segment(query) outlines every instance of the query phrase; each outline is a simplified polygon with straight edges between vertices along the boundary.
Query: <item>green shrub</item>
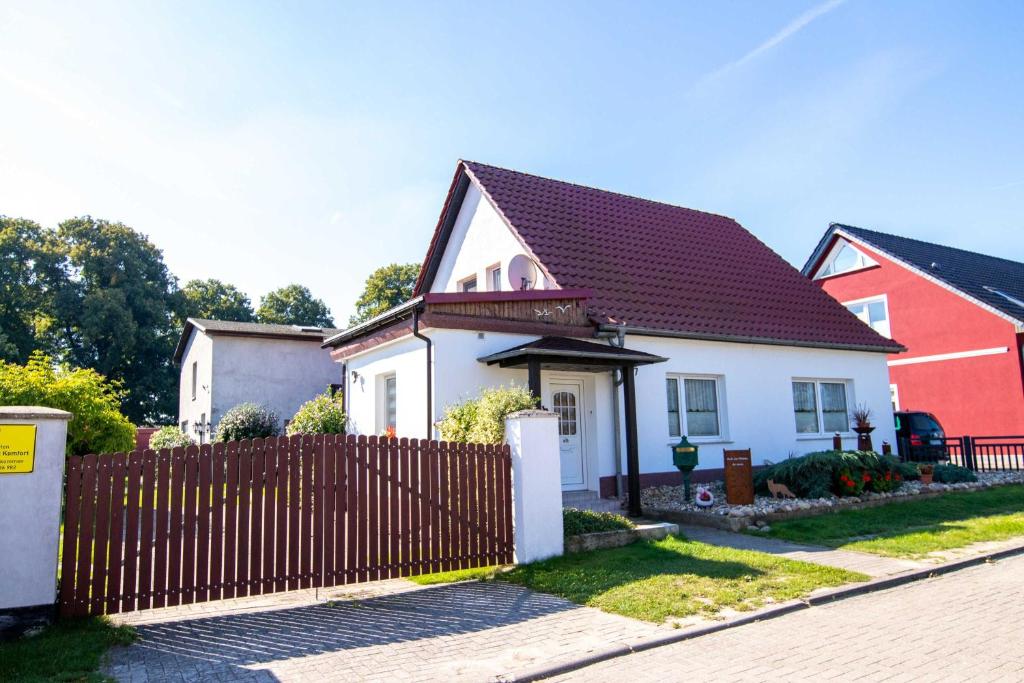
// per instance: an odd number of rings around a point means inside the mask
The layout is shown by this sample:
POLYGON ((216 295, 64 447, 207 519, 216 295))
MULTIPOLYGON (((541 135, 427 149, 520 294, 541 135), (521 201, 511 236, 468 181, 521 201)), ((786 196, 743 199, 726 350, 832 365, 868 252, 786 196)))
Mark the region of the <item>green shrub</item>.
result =
POLYGON ((903 479, 908 481, 915 480, 919 480, 921 475, 918 465, 916 463, 899 461, 898 459, 893 456, 887 456, 893 458, 896 462, 895 466, 897 470, 901 475, 903 479))
POLYGON ((345 434, 347 425, 346 416, 341 392, 337 392, 332 396, 330 389, 303 404, 295 414, 289 423, 286 430, 288 435, 303 434, 345 434))
POLYGON ((978 480, 976 474, 968 469, 960 466, 949 464, 938 464, 934 466, 933 475, 933 482, 950 484, 954 483, 975 482, 978 480))
POLYGON ((279 434, 278 418, 273 412, 263 406, 251 402, 247 402, 238 405, 227 411, 217 424, 215 441, 223 442, 274 436, 279 434))
POLYGON ((536 407, 538 402, 528 389, 521 386, 511 385, 483 389, 478 398, 466 400, 446 408, 444 417, 437 425, 442 439, 448 441, 493 444, 500 444, 504 442, 504 424, 506 416, 517 411, 536 407))
MULTIPOLYGON (((872 451, 821 451, 769 464, 755 473, 755 488, 762 493, 767 493, 767 479, 784 484, 799 497, 818 498, 833 495, 860 495, 865 488, 875 492, 888 492, 898 487, 904 478, 909 478, 905 472, 909 470, 893 456, 881 455, 872 451)), ((914 467, 914 476, 918 476, 914 467)))
POLYGON ((149 447, 154 450, 175 448, 176 447, 186 447, 194 443, 191 438, 177 427, 171 426, 164 426, 151 435, 149 447))
POLYGON ((125 394, 119 383, 108 379, 93 370, 54 364, 51 358, 38 351, 32 354, 25 366, 0 361, 0 405, 42 406, 64 410, 74 414, 69 423, 66 452, 70 455, 124 451, 130 451, 135 445, 135 427, 120 411, 121 400, 125 394))
POLYGON ((608 512, 597 512, 572 508, 563 508, 563 528, 565 537, 575 536, 583 534, 635 528, 634 523, 622 515, 608 512))

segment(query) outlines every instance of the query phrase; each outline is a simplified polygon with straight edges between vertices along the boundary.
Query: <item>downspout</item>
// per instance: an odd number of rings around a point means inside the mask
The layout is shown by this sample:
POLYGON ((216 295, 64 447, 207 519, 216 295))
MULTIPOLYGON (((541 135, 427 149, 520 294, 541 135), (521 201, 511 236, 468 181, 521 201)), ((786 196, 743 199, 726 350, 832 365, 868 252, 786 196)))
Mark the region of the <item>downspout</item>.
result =
POLYGON ((419 332, 420 313, 421 309, 418 305, 413 312, 413 336, 426 342, 426 361, 425 365, 426 373, 426 412, 427 428, 425 438, 429 440, 433 437, 432 384, 432 340, 428 337, 419 332))
MULTIPOLYGON (((619 388, 623 381, 620 369, 616 368, 612 373, 613 390, 612 394, 613 404, 614 443, 615 465, 616 497, 621 498, 624 492, 623 485, 622 460, 621 429, 619 416, 620 410, 619 388)), ((609 344, 620 348, 624 348, 625 330, 624 326, 619 326, 615 332, 615 336, 608 338, 609 344)))

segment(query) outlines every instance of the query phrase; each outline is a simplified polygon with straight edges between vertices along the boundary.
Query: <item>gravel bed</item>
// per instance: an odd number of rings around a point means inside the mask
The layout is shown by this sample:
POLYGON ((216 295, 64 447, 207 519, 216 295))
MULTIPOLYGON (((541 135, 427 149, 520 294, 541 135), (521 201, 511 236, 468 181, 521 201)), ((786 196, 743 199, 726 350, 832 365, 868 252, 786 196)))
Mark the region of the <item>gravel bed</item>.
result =
MULTIPOLYGON (((814 499, 777 499, 756 494, 753 505, 730 505, 725 502, 724 484, 719 480, 703 486, 712 492, 716 502, 710 507, 705 508, 684 501, 684 491, 682 486, 662 486, 647 488, 642 491, 642 505, 646 508, 687 512, 699 512, 710 515, 754 518, 773 513, 816 509, 841 508, 867 501, 891 498, 907 498, 925 492, 939 492, 980 489, 1007 484, 1024 484, 1024 471, 978 473, 978 482, 951 484, 934 483, 926 486, 917 481, 906 481, 895 491, 887 493, 867 492, 858 497, 831 497, 814 499)), ((693 485, 690 492, 695 496, 698 486, 693 485)))

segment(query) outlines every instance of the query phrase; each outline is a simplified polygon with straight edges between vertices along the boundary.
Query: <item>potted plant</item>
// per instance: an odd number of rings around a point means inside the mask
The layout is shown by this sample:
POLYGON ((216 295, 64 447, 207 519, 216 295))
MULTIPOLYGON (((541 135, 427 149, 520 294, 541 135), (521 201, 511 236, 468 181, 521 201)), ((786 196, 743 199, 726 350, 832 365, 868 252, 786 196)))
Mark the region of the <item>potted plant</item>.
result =
POLYGON ((858 450, 865 451, 873 451, 873 446, 870 434, 876 428, 870 423, 872 413, 866 404, 861 404, 854 409, 851 414, 854 424, 853 429, 858 435, 858 450))
POLYGON ((921 485, 929 485, 933 483, 934 465, 930 464, 919 464, 920 478, 921 485))

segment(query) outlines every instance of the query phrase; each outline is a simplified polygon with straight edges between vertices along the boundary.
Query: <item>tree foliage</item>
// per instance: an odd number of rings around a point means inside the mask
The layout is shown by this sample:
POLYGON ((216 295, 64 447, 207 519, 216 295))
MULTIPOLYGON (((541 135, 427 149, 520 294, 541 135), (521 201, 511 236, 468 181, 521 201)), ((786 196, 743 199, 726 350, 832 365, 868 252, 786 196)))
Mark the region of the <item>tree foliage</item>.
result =
POLYGON ((171 362, 184 302, 175 280, 164 264, 161 252, 143 235, 121 223, 114 223, 85 216, 65 221, 58 226, 57 235, 66 255, 70 276, 57 293, 56 317, 62 327, 61 342, 68 360, 75 366, 93 368, 101 374, 122 383, 125 391, 121 408, 129 418, 137 422, 160 423, 177 412, 177 373, 171 362))
POLYGON ((410 299, 412 295, 420 265, 413 263, 407 264, 391 264, 378 268, 367 278, 363 292, 356 302, 356 313, 349 318, 349 325, 355 325, 370 319, 410 299))
POLYGON ((250 299, 233 285, 225 283, 217 279, 210 278, 203 280, 195 279, 188 281, 182 289, 184 300, 184 317, 243 322, 252 322, 255 318, 250 299))
POLYGON ((330 310, 322 300, 314 297, 308 288, 297 284, 292 284, 270 292, 261 298, 260 305, 256 312, 258 322, 323 327, 331 328, 334 324, 330 310))
POLYGON ((32 353, 27 363, 22 365, 0 361, 0 405, 44 406, 64 410, 74 414, 68 426, 67 453, 73 455, 132 450, 135 442, 135 427, 119 409, 123 393, 120 384, 109 380, 93 370, 54 364, 51 358, 37 351, 32 353))
POLYGON ((0 359, 24 364, 35 349, 51 349, 52 339, 47 337, 52 327, 54 310, 54 291, 63 279, 62 259, 59 247, 51 231, 45 230, 33 221, 0 216, 0 359))
POLYGON ((343 400, 341 392, 331 393, 330 389, 303 404, 298 410, 288 424, 286 431, 288 435, 303 434, 342 434, 346 432, 347 423, 343 400))

